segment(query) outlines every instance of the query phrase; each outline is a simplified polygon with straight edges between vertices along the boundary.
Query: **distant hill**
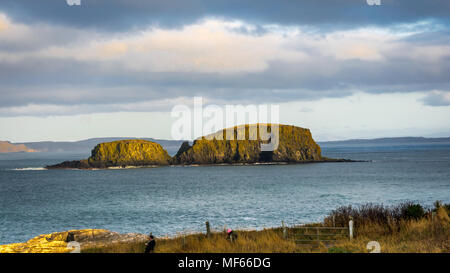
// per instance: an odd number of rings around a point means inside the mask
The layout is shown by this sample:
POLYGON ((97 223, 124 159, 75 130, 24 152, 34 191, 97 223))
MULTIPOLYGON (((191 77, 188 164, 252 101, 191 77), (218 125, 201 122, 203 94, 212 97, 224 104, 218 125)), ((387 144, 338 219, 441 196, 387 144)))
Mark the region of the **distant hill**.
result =
POLYGON ((122 137, 110 137, 108 138, 93 138, 79 141, 71 142, 55 142, 51 141, 35 142, 15 143, 18 144, 22 144, 35 150, 42 152, 89 152, 98 144, 106 142, 110 142, 119 140, 134 139, 139 139, 151 141, 155 142, 159 144, 171 154, 175 154, 183 142, 184 141, 168 140, 162 140, 150 138, 144 138, 122 137))
POLYGON ((37 152, 33 149, 31 149, 23 144, 13 144, 7 141, 0 141, 0 153, 4 153, 21 152, 37 152))
MULTIPOLYGON (((20 143, 0 142, 0 143, 7 143, 10 145, 21 147, 18 151, 25 151, 26 148, 42 152, 77 152, 88 153, 98 144, 106 142, 129 139, 141 139, 155 142, 161 145, 165 149, 167 150, 170 155, 176 154, 181 145, 185 141, 171 140, 165 140, 149 138, 117 137, 110 137, 108 138, 94 138, 72 142, 55 142, 51 141, 35 142, 24 142, 20 143), (25 145, 24 149, 21 145, 25 145)), ((444 138, 405 137, 396 137, 394 138, 360 139, 355 139, 339 141, 335 141, 317 142, 320 146, 325 147, 349 145, 363 146, 364 145, 403 145, 426 144, 450 144, 450 137, 444 138)), ((6 148, 6 144, 2 144, 4 145, 6 148)), ((2 152, 1 147, 0 152, 2 152)))
POLYGON ((318 144, 325 147, 328 146, 354 145, 362 146, 365 145, 413 145, 418 144, 416 145, 431 144, 450 144, 450 137, 442 138, 435 138, 413 137, 396 137, 392 138, 387 138, 365 139, 354 139, 338 141, 334 141, 318 142, 318 144))

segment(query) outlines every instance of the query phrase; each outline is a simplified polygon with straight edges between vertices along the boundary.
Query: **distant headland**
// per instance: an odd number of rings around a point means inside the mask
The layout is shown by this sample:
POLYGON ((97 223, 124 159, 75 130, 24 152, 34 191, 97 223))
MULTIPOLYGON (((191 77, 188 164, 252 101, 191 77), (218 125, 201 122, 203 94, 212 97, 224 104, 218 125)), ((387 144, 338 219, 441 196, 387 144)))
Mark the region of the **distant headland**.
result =
POLYGON ((253 124, 233 127, 221 130, 214 134, 204 136, 194 141, 192 147, 187 141, 182 144, 175 156, 171 157, 161 145, 152 141, 135 139, 121 140, 99 144, 93 149, 89 158, 84 160, 66 161, 55 165, 47 166, 48 169, 59 169, 74 168, 79 169, 144 167, 174 165, 198 165, 221 164, 275 164, 321 162, 349 162, 353 160, 341 159, 332 159, 321 156, 321 147, 313 140, 310 130, 296 126, 277 124, 253 124), (268 132, 274 137, 272 128, 277 128, 275 149, 266 151, 263 147, 270 144, 272 139, 261 136, 259 127, 264 125, 268 132), (234 134, 231 136, 226 134, 234 134))
POLYGON ((0 153, 7 153, 26 152, 35 152, 37 151, 28 147, 23 144, 12 144, 11 142, 5 141, 0 141, 0 153))

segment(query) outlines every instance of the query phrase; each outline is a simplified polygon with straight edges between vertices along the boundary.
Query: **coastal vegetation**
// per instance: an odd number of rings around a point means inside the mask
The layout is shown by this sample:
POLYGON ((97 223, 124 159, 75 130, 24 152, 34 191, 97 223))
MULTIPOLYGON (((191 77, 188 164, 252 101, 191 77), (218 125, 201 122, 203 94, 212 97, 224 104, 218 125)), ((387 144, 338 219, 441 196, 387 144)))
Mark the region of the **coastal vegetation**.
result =
MULTIPOLYGON (((327 227, 334 226, 348 227, 348 221, 353 216, 354 226, 354 239, 345 236, 330 242, 324 242, 296 243, 292 236, 285 236, 299 231, 299 226, 270 228, 257 231, 235 231, 238 235, 238 239, 233 242, 227 239, 226 231, 213 232, 209 237, 204 234, 179 235, 173 238, 159 239, 157 245, 157 252, 166 253, 185 253, 189 252, 198 253, 212 252, 217 253, 249 252, 260 253, 314 253, 318 252, 333 253, 367 253, 372 250, 366 246, 371 241, 377 241, 381 247, 380 251, 386 253, 450 253, 450 205, 436 202, 434 209, 425 209, 422 205, 409 202, 390 207, 373 204, 367 204, 356 207, 341 207, 333 211, 320 223, 309 224, 301 227, 327 227), (335 218, 334 224, 331 220, 335 218)), ((141 242, 119 243, 103 247, 95 247, 83 250, 83 252, 139 253, 144 251, 145 243, 141 242)))

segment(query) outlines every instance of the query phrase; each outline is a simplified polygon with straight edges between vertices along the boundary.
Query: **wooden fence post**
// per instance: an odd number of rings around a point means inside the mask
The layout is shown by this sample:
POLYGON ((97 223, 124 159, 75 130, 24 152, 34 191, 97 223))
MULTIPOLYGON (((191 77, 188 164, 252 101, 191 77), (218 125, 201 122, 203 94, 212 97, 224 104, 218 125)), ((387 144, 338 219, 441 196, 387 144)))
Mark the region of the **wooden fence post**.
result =
POLYGON ((287 239, 287 230, 285 226, 284 221, 282 221, 282 226, 283 238, 286 239, 287 239))
POLYGON ((354 219, 350 218, 349 223, 349 238, 352 239, 353 239, 353 220, 354 219))
POLYGON ((210 225, 209 221, 206 221, 205 225, 206 223, 206 236, 209 237, 210 237, 210 225))

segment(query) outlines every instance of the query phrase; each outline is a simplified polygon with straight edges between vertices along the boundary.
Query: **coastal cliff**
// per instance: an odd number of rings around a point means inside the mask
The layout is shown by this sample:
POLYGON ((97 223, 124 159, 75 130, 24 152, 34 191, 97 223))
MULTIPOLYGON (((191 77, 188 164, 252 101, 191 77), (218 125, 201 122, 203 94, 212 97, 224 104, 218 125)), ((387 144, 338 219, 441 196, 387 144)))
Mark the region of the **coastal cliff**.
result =
POLYGON ((79 168, 83 169, 135 166, 169 165, 171 158, 165 149, 163 149, 161 145, 154 142, 143 140, 136 140, 122 140, 98 144, 92 151, 91 155, 88 159, 76 161, 67 161, 51 166, 47 166, 48 169, 67 168, 79 168))
POLYGON ((310 130, 294 126, 285 125, 263 124, 248 125, 236 126, 232 128, 225 129, 213 134, 195 140, 192 146, 187 143, 183 144, 179 151, 175 156, 173 162, 179 164, 214 164, 237 163, 278 162, 288 162, 295 163, 321 161, 327 160, 321 156, 321 151, 320 147, 313 139, 310 130), (264 145, 269 146, 269 143, 273 143, 273 149, 263 149, 264 145))

